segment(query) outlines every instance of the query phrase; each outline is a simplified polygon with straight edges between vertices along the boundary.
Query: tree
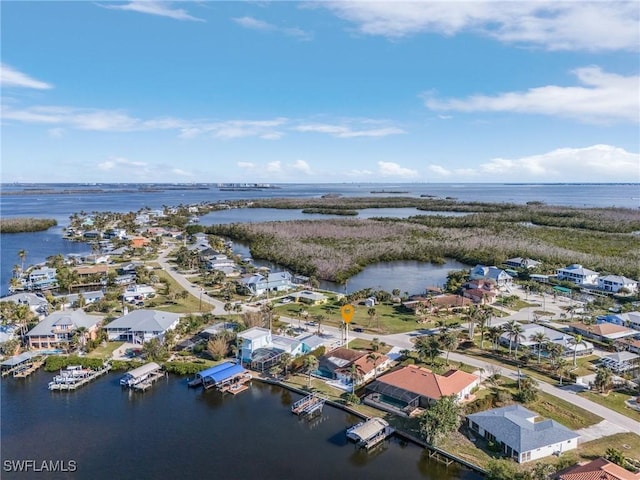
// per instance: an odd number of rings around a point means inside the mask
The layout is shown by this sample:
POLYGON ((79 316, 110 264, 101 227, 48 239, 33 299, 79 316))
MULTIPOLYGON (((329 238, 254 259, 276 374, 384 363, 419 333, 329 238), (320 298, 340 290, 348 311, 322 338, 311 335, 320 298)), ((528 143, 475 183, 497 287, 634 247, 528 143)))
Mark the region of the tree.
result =
POLYGON ((587 344, 586 343, 583 339, 582 335, 578 334, 577 334, 569 340, 569 342, 573 347, 573 365, 576 366, 577 364, 577 354, 578 348, 581 344, 582 345, 586 348, 587 344))
POLYGON ((165 360, 168 356, 168 350, 165 345, 163 345, 158 338, 153 338, 145 343, 143 346, 143 353, 146 358, 150 361, 161 361, 165 360))
POLYGON ((377 352, 380 349, 381 343, 378 337, 374 337, 371 341, 371 349, 373 352, 377 352))
POLYGON ((555 365, 555 369, 559 376, 559 381, 561 387, 563 383, 563 378, 569 374, 567 360, 561 357, 559 357, 556 361, 555 365))
POLYGON ((367 353, 366 359, 367 363, 372 363, 374 368, 374 379, 377 379, 377 364, 380 359, 381 359, 381 355, 374 353, 376 352, 372 352, 368 354, 367 353))
POLYGON ((531 341, 536 343, 537 352, 538 358, 538 364, 542 363, 541 362, 541 355, 543 347, 549 339, 546 334, 542 331, 538 331, 533 334, 529 337, 531 341))
POLYGON ((460 426, 461 420, 461 408, 458 404, 456 395, 443 396, 434 402, 434 404, 419 417, 420 427, 420 431, 425 440, 430 444, 435 445, 446 435, 456 430, 460 426))
POLYGON ((599 367, 596 372, 596 376, 594 382, 594 387, 601 393, 605 393, 611 388, 613 375, 611 371, 607 368, 603 367, 599 367))
POLYGON ((605 458, 611 462, 616 464, 624 468, 625 468, 627 461, 625 456, 622 451, 612 447, 606 448, 605 458))
POLYGON ((439 336, 439 340, 441 347, 445 349, 447 353, 446 356, 446 361, 448 365, 449 360, 449 356, 450 352, 458 347, 458 338, 456 332, 452 331, 447 331, 439 336))
POLYGON ((428 357, 433 364, 435 357, 441 353, 441 347, 438 339, 434 336, 422 335, 424 336, 420 336, 416 339, 415 346, 419 358, 424 361, 428 357))
POLYGON ((501 334, 503 333, 500 327, 494 326, 496 327, 490 327, 488 330, 488 335, 492 342, 492 347, 494 351, 497 350, 497 345, 498 345, 501 334))
POLYGON ((503 326, 504 330, 508 335, 509 339, 509 355, 511 355, 512 350, 512 346, 515 342, 515 355, 517 359, 517 354, 518 346, 522 337, 523 329, 522 325, 518 323, 514 320, 512 320, 503 326))
POLYGON ((372 321, 376 318, 377 313, 375 308, 374 307, 370 307, 367 311, 367 314, 369 318, 369 321, 368 326, 370 326, 372 321))
POLYGON ((21 269, 24 273, 24 266, 27 255, 28 252, 26 250, 22 249, 18 251, 18 257, 20 258, 21 262, 21 269))
POLYGON ((313 355, 308 355, 304 358, 303 365, 304 369, 308 372, 308 388, 311 384, 311 377, 313 372, 318 368, 319 362, 317 358, 313 355))
POLYGON ((284 370, 285 377, 289 376, 288 375, 288 370, 292 363, 293 359, 292 355, 289 353, 285 352, 280 355, 280 364, 284 370))
POLYGON ((520 379, 519 380, 519 391, 518 395, 520 400, 524 403, 528 403, 532 402, 536 400, 538 395, 538 385, 536 381, 530 377, 525 377, 520 379))
POLYGON ((209 354, 210 354, 214 361, 217 361, 224 357, 227 353, 229 348, 228 343, 226 336, 220 334, 210 339, 207 343, 207 350, 209 354))

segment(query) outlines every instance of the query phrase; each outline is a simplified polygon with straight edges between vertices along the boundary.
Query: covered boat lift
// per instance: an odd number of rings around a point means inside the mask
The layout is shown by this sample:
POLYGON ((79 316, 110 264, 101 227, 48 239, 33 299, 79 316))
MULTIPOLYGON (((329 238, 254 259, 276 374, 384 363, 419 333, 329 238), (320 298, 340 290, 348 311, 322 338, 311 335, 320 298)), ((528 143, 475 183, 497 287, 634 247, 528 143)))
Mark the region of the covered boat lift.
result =
POLYGON ((188 382, 188 387, 195 387, 199 386, 203 384, 203 379, 220 371, 230 367, 237 364, 231 362, 224 362, 220 364, 209 368, 197 373, 194 379, 188 382))
POLYGON ((121 378, 120 383, 121 386, 138 390, 145 390, 150 387, 153 383, 164 375, 159 364, 154 362, 150 362, 128 372, 121 378))
POLYGON ((347 437, 355 442, 360 447, 368 449, 376 445, 381 442, 393 433, 394 429, 384 419, 377 417, 373 417, 365 421, 353 426, 348 429, 346 433, 347 437))
POLYGON ((2 377, 12 374, 15 377, 23 377, 28 375, 41 366, 43 362, 37 360, 42 356, 42 353, 37 351, 27 351, 3 361, 0 365, 2 377))

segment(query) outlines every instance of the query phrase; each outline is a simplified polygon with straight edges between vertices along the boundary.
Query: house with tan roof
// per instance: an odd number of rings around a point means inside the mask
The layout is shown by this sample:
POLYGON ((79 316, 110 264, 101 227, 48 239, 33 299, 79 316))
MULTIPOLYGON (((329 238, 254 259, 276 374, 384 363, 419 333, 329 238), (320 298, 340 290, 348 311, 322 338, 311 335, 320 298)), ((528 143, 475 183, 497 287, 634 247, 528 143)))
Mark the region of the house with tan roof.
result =
MULTIPOLYGON (((351 365, 355 365, 356 368, 361 377, 357 383, 358 385, 366 383, 383 372, 390 368, 392 361, 390 358, 383 354, 377 352, 373 352, 374 359, 370 358, 368 353, 359 357, 357 360, 353 361, 351 365)), ((336 374, 338 379, 345 383, 351 383, 351 366, 348 368, 342 368, 336 369, 336 374)))
POLYGON ((570 325, 574 332, 588 338, 593 338, 602 341, 613 341, 622 339, 636 335, 638 332, 629 328, 605 322, 600 324, 590 325, 585 325, 581 323, 574 323, 570 325))
POLYGON ((383 375, 367 386, 367 394, 364 398, 364 402, 390 412, 409 416, 418 408, 424 408, 444 396, 455 395, 460 402, 469 398, 473 389, 479 385, 480 379, 475 375, 458 370, 451 370, 442 375, 437 374, 428 369, 411 364, 400 369, 383 375))
POLYGON ((553 479, 556 480, 640 480, 640 473, 633 473, 601 457, 585 464, 573 466, 556 473, 553 479))

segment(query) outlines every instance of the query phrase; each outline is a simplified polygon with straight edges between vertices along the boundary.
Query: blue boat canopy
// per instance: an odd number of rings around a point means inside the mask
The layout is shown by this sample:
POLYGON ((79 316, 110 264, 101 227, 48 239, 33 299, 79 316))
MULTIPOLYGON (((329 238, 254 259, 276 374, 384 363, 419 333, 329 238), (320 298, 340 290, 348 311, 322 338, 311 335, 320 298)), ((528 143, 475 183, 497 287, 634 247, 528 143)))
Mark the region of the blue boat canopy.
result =
POLYGON ((235 365, 234 363, 230 362, 224 362, 220 364, 202 371, 196 374, 196 377, 202 379, 209 377, 214 374, 220 371, 228 368, 235 365))
POLYGON ((217 385, 245 372, 246 371, 244 367, 238 364, 233 364, 232 366, 225 369, 209 375, 208 376, 207 380, 217 385))

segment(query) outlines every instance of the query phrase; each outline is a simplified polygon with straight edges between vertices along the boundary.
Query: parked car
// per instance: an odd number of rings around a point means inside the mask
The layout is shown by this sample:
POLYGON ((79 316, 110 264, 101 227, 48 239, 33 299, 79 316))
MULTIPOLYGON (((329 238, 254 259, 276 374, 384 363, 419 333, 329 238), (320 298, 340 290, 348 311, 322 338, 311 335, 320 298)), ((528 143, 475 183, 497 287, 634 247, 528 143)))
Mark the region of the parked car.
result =
POLYGON ((356 327, 354 328, 353 329, 354 332, 362 333, 364 331, 363 329, 359 327, 356 327))

